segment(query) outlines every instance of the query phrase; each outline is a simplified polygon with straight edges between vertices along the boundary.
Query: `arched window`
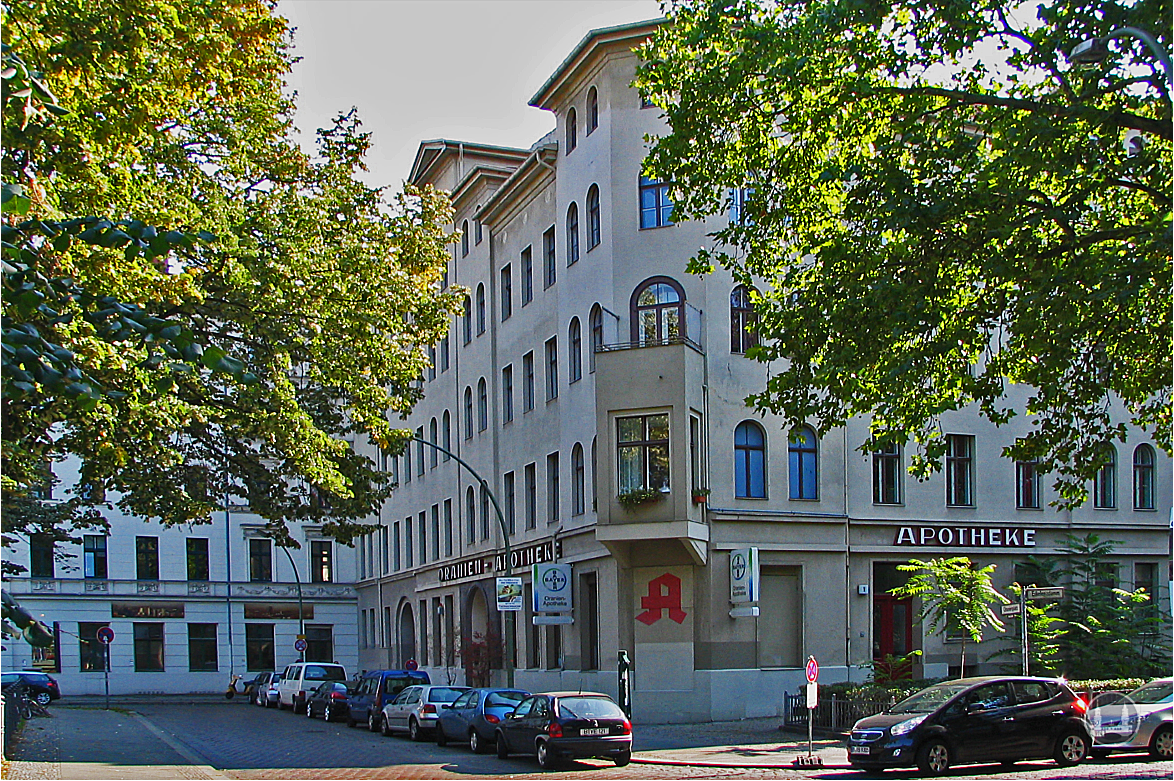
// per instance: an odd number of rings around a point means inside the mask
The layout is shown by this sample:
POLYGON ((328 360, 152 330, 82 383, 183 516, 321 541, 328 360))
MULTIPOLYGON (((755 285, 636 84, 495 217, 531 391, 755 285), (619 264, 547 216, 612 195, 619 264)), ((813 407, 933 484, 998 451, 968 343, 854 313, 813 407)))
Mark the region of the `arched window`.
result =
POLYGON ((765 436, 761 427, 753 421, 744 421, 737 426, 734 433, 735 467, 735 497, 740 498, 766 498, 765 483, 765 436))
POLYGON ((446 452, 441 455, 444 461, 450 460, 451 444, 451 420, 449 411, 445 409, 442 419, 442 446, 446 452))
POLYGON ((1096 474, 1094 484, 1094 507, 1104 509, 1112 509, 1117 507, 1117 454, 1116 449, 1111 443, 1105 446, 1106 461, 1096 474))
POLYGON ((1133 459, 1133 475, 1134 509, 1149 510, 1155 509, 1154 490, 1154 468, 1155 456, 1153 448, 1147 444, 1141 444, 1135 449, 1133 459))
POLYGON ((749 289, 744 285, 739 285, 731 292, 730 307, 731 339, 731 352, 737 354, 745 354, 749 348, 757 345, 757 335, 755 331, 755 316, 751 301, 749 289))
POLYGON ((604 342, 603 325, 603 315, 601 306, 597 303, 593 307, 590 313, 590 334, 589 357, 589 365, 591 373, 595 371, 595 356, 597 351, 602 347, 604 342))
POLYGON ((574 150, 577 145, 577 117, 575 109, 571 108, 568 112, 566 120, 566 155, 574 150))
POLYGON ((475 542, 476 528, 476 503, 474 490, 472 486, 467 488, 465 506, 467 543, 472 544, 475 542))
POLYGON ((477 334, 480 335, 484 333, 486 328, 486 309, 485 288, 483 283, 478 285, 476 294, 477 298, 476 304, 477 308, 477 334))
POLYGON ((469 250, 469 224, 468 220, 465 220, 462 225, 461 246, 461 254, 462 258, 467 257, 469 250))
POLYGON ((792 430, 789 440, 789 495, 791 499, 808 500, 818 500, 818 447, 815 433, 808 427, 802 426, 792 430))
POLYGON ((667 277, 652 277, 635 290, 631 303, 631 341, 639 343, 665 343, 675 341, 685 334, 684 317, 684 292, 678 283, 667 277))
POLYGON ((587 114, 586 119, 586 134, 590 135, 598 126, 599 117, 598 98, 596 87, 592 87, 588 90, 586 109, 587 114))
POLYGON ((575 317, 570 321, 569 330, 569 337, 570 353, 568 357, 569 364, 570 383, 574 383, 581 379, 582 375, 581 346, 581 328, 579 319, 575 317))
POLYGON ((579 243, 579 218, 577 204, 572 202, 568 209, 566 220, 567 262, 568 266, 572 265, 578 261, 580 248, 579 243))
POLYGON ((601 243, 601 219, 599 190, 597 185, 593 184, 589 189, 587 196, 587 233, 588 251, 601 243))
POLYGON ((573 446, 571 460, 572 482, 572 515, 580 515, 584 513, 585 501, 585 469, 583 448, 579 442, 573 446))
MULTIPOLYGON (((434 417, 430 420, 429 429, 429 441, 434 446, 439 445, 438 436, 438 420, 434 417)), ((438 463, 438 452, 436 447, 429 448, 430 454, 429 458, 431 467, 435 468, 438 463)))
POLYGON ((481 520, 481 539, 485 540, 489 539, 490 533, 490 505, 489 494, 483 483, 480 488, 481 520))
POLYGON ((481 378, 478 383, 478 431, 486 431, 488 424, 488 413, 487 384, 485 378, 481 378))
POLYGON ((464 393, 465 430, 465 439, 471 439, 473 435, 473 410, 472 391, 471 387, 467 386, 464 393))
POLYGON ((591 484, 592 504, 592 510, 597 511, 598 483, 597 438, 593 436, 591 447, 592 480, 591 484))
POLYGON ((463 327, 464 343, 468 344, 472 339, 472 303, 470 297, 466 294, 463 304, 463 314, 462 319, 463 327))

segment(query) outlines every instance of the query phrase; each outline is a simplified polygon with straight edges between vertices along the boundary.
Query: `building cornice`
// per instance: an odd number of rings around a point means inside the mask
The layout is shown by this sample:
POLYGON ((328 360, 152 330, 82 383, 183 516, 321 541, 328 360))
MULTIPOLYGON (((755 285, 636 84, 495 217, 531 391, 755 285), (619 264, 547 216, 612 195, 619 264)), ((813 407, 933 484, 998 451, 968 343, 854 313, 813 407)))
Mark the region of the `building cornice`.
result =
POLYGON ((477 212, 476 216, 483 224, 493 226, 506 224, 541 192, 542 188, 554 180, 558 154, 557 144, 548 144, 535 149, 477 212))

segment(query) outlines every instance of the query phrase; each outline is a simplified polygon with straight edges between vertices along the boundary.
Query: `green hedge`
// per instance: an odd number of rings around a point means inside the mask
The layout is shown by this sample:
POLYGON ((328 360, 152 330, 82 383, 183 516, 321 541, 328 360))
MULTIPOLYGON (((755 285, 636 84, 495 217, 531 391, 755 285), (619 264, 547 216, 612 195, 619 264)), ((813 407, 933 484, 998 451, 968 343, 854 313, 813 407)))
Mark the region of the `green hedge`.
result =
MULTIPOLYGON (((865 683, 835 683, 821 688, 821 696, 834 694, 839 699, 876 701, 893 699, 900 700, 924 688, 947 679, 935 678, 931 679, 901 680, 881 684, 865 683)), ((1068 681, 1068 686, 1078 693, 1090 692, 1095 693, 1111 691, 1122 692, 1129 692, 1143 685, 1147 679, 1133 678, 1120 679, 1068 681)))

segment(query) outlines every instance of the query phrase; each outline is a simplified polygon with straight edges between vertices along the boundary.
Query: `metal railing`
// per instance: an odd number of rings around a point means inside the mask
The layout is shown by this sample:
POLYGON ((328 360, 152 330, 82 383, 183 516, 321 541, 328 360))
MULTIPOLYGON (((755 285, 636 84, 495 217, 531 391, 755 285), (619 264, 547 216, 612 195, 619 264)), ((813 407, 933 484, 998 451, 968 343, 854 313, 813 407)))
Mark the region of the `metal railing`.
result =
MULTIPOLYGON (((874 698, 866 699, 839 697, 835 694, 821 695, 813 714, 813 726, 817 729, 834 732, 849 732, 857 720, 882 712, 896 703, 896 697, 874 698)), ((808 711, 805 692, 794 694, 784 694, 784 726, 802 731, 808 722, 808 711)))
POLYGON ((687 345, 699 353, 704 352, 699 343, 683 335, 679 335, 661 339, 647 339, 631 342, 600 344, 594 349, 597 353, 675 345, 687 345))

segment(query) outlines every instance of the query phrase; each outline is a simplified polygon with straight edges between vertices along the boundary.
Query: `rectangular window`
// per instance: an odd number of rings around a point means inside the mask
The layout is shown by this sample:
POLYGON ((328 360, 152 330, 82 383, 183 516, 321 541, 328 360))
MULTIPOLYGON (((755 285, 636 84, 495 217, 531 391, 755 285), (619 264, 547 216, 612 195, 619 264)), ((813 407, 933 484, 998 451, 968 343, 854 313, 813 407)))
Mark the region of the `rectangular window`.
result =
POLYGON ((159 561, 158 538, 152 537, 138 536, 136 540, 136 576, 138 580, 159 580, 159 561))
POLYGON ((525 502, 526 524, 526 529, 534 529, 536 526, 536 465, 532 463, 525 466, 524 472, 525 488, 525 502))
POLYGON ((1094 481, 1094 507, 1100 509, 1115 509, 1117 505, 1116 491, 1117 481, 1115 450, 1113 450, 1110 460, 1101 467, 1096 474, 1094 481))
POLYGON ((440 356, 441 374, 450 368, 450 354, 449 347, 450 341, 447 332, 444 337, 442 337, 440 345, 440 356))
POLYGON ((580 574, 579 581, 580 586, 578 601, 582 625, 580 632, 580 657, 582 670, 600 670, 599 629, 598 590, 596 572, 580 574))
POLYGON ((512 316, 512 271, 511 267, 508 263, 500 270, 500 293, 501 319, 503 322, 512 316))
POLYGON ((97 630, 110 625, 106 622, 78 622, 78 628, 80 672, 98 672, 106 670, 107 652, 107 647, 97 640, 97 630))
POLYGON ((511 471, 506 473, 503 478, 503 489, 505 506, 504 511, 508 534, 513 535, 516 529, 516 506, 515 473, 511 471))
POLYGON ((380 558, 380 572, 385 575, 389 573, 389 530, 387 526, 382 526, 380 532, 381 543, 380 558))
MULTIPOLYGON (((325 540, 312 540, 310 544, 311 564, 311 582, 320 583, 328 583, 333 582, 332 551, 332 542, 325 540)), ((377 569, 372 563, 370 575, 374 575, 377 569)))
POLYGON ((558 397, 558 374, 557 341, 555 337, 545 342, 546 375, 546 398, 548 402, 558 397))
POLYGON ((83 541, 83 555, 84 577, 89 578, 103 579, 108 577, 107 564, 107 537, 95 535, 85 535, 83 541))
POLYGON ((445 556, 450 557, 454 554, 454 520, 451 499, 444 499, 444 523, 445 527, 444 538, 444 544, 445 556))
POLYGON ((305 654, 306 661, 317 662, 331 662, 335 659, 333 644, 332 625, 306 625, 306 636, 307 648, 305 654))
POLYGON ((556 254, 555 229, 552 225, 543 235, 544 267, 544 287, 548 288, 554 285, 556 281, 556 254))
POLYGON ((34 578, 54 578, 54 541, 49 535, 39 534, 33 534, 29 536, 30 556, 30 564, 29 575, 34 578))
MULTIPOLYGON (((454 599, 452 594, 444 596, 445 616, 444 624, 445 630, 445 664, 450 667, 455 666, 456 654, 456 641, 454 599)), ((388 626, 390 626, 390 617, 388 626)))
POLYGON ((416 429, 416 450, 417 472, 417 476, 423 476, 425 472, 425 467, 424 446, 423 442, 424 438, 424 430, 422 425, 416 429))
POLYGON ((673 205, 668 194, 668 184, 641 176, 639 188, 640 192, 640 225, 641 229, 653 228, 671 225, 673 205))
POLYGON ((560 505, 561 501, 559 452, 547 455, 547 469, 548 483, 547 487, 548 497, 548 523, 552 524, 558 522, 560 515, 560 505))
POLYGON ((418 516, 418 547, 419 561, 421 565, 426 564, 427 546, 426 512, 421 511, 418 516))
POLYGON ((187 572, 187 580, 192 581, 209 581, 209 540, 205 538, 187 538, 186 542, 187 572))
POLYGON ((188 623, 189 671, 218 671, 217 638, 217 624, 188 623))
POLYGON ((440 543, 441 539, 440 518, 440 508, 439 504, 432 504, 431 509, 432 533, 432 560, 436 561, 440 559, 441 553, 440 543))
POLYGON ((475 220, 474 224, 475 244, 478 245, 482 242, 483 238, 483 228, 482 224, 479 220, 475 220))
POLYGON ((901 478, 902 474, 900 445, 895 444, 887 444, 872 454, 873 464, 873 501, 877 504, 901 504, 901 478))
POLYGON ((403 455, 403 469, 402 471, 404 482, 409 484, 412 480, 411 447, 410 442, 405 447, 403 455))
POLYGON ((530 412, 534 407, 534 357, 533 352, 528 352, 523 357, 523 412, 530 412))
POLYGON ((973 506, 973 457, 974 437, 970 435, 948 434, 945 464, 946 474, 946 506, 965 507, 973 506))
POLYGON ((135 672, 164 671, 164 623, 133 623, 134 658, 135 672))
POLYGON ((617 418, 618 476, 618 493, 622 495, 640 490, 663 491, 669 489, 669 426, 667 413, 617 418))
POLYGON ((271 540, 255 538, 249 540, 249 570, 251 582, 272 582, 272 545, 271 540))
POLYGON ((401 568, 401 531, 400 524, 398 521, 393 524, 392 555, 393 571, 399 571, 401 568))
MULTIPOLYGON (((1150 599, 1145 605, 1137 609, 1146 618, 1156 621, 1160 618, 1161 613, 1158 601, 1159 597, 1157 590, 1157 579, 1158 565, 1154 563, 1134 563, 1133 590, 1143 590, 1149 595, 1150 599)), ((1155 627, 1150 631, 1157 631, 1155 627)))
POLYGON ((435 380, 437 372, 437 352, 435 346, 429 345, 428 350, 429 362, 427 370, 429 381, 435 380))
POLYGON ((1040 509, 1039 482, 1039 475, 1035 461, 1018 461, 1016 465, 1016 504, 1018 509, 1040 509))
POLYGON ((513 372, 512 365, 508 365, 502 369, 502 394, 503 416, 503 423, 507 423, 512 421, 514 416, 513 409, 513 372))
POLYGON ((481 540, 488 540, 490 535, 490 513, 491 509, 490 504, 489 493, 483 485, 480 492, 480 496, 481 512, 480 516, 481 522, 481 540))
POLYGON ((521 253, 520 264, 521 262, 521 300, 522 306, 525 306, 533 300, 533 274, 532 251, 532 247, 526 247, 521 253))
POLYGON ((729 220, 731 224, 753 224, 752 220, 748 218, 746 208, 755 190, 754 188, 731 188, 729 192, 730 201, 729 220))

